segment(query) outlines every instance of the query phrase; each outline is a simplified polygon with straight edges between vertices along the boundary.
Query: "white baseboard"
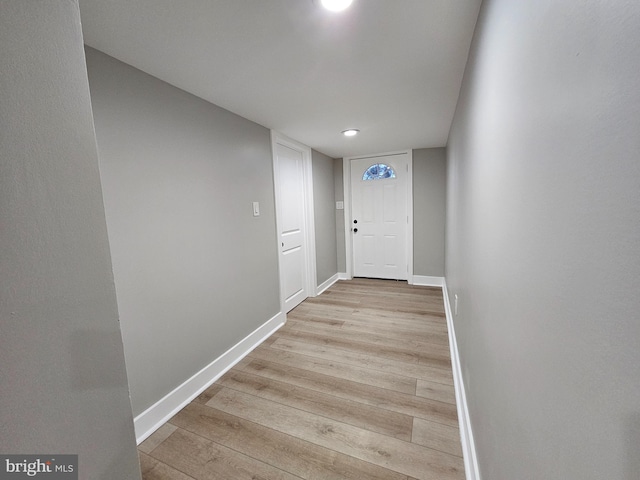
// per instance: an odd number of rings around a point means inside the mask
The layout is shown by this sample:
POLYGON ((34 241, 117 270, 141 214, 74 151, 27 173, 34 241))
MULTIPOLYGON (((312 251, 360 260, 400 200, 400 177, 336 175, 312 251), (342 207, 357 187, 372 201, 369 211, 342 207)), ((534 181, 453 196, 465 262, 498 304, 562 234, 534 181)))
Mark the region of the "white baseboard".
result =
POLYGON ((452 365, 456 398, 457 410, 459 421, 461 442, 462 446, 466 476, 466 480, 480 480, 480 475, 477 460, 475 445, 469 414, 467 401, 461 368, 452 313, 447 290, 446 281, 442 278, 442 287, 444 300, 445 312, 447 321, 452 365))
POLYGON ((352 278, 350 277, 349 277, 347 273, 342 272, 338 272, 338 280, 349 280, 352 278))
POLYGON ((336 282, 339 280, 339 274, 337 273, 331 277, 327 280, 321 284, 317 286, 316 291, 316 295, 320 295, 322 293, 336 282))
POLYGON ((170 419, 174 415, 195 398, 285 323, 286 316, 280 312, 223 354, 146 410, 134 418, 134 424, 136 439, 138 445, 170 419))
POLYGON ((421 286, 429 286, 442 287, 444 282, 444 277, 431 276, 413 275, 412 279, 411 284, 421 286))

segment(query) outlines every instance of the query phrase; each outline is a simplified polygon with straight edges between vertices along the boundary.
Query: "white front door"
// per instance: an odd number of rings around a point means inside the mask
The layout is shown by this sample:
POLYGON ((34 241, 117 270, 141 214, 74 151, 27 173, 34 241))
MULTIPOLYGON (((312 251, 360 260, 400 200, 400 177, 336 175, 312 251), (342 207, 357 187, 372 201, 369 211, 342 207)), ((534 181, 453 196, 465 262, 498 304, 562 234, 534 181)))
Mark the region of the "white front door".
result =
POLYGON ((353 244, 353 276, 404 280, 408 279, 408 268, 407 241, 409 220, 408 215, 408 154, 392 155, 354 159, 350 160, 352 203, 351 233, 353 244))
POLYGON ((309 212, 309 194, 306 190, 310 185, 308 176, 310 164, 310 152, 303 146, 274 136, 274 163, 279 251, 281 302, 285 314, 309 296, 315 294, 310 286, 311 275, 316 276, 310 259, 313 250, 308 237, 311 220, 307 219, 309 212))

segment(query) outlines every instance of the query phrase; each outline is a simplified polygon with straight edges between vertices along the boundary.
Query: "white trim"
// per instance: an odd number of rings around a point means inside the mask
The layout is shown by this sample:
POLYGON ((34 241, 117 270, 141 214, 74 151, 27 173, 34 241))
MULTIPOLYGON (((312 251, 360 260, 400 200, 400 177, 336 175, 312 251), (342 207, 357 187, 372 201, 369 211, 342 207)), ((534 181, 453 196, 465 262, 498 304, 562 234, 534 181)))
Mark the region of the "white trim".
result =
POLYGON ((406 247, 407 249, 407 279, 413 279, 413 217, 414 219, 413 210, 413 150, 407 150, 408 157, 407 160, 408 165, 407 174, 407 214, 408 218, 406 247))
POLYGON ((444 277, 430 276, 414 275, 408 283, 415 285, 422 286, 426 286, 443 287, 444 277))
POLYGON ((225 373, 284 324, 286 319, 284 314, 280 312, 273 317, 219 357, 176 388, 142 413, 135 417, 134 423, 136 438, 138 445, 164 424, 174 415, 183 408, 225 373))
POLYGON ((467 399, 462 374, 452 313, 445 279, 443 278, 442 287, 443 296, 448 329, 451 358, 455 390, 457 410, 459 422, 460 433, 466 476, 466 480, 480 480, 480 475, 477 460, 476 450, 468 408, 467 399))
POLYGON ((327 280, 321 284, 317 286, 316 291, 316 295, 320 295, 321 294, 330 287, 336 282, 340 279, 338 272, 331 277, 327 280))
POLYGON ((277 167, 277 160, 276 143, 285 146, 301 153, 303 158, 304 222, 304 236, 306 256, 305 258, 306 276, 304 280, 306 295, 312 297, 316 296, 316 262, 315 231, 312 170, 312 155, 311 148, 296 141, 274 130, 271 130, 272 160, 274 179, 274 191, 276 211, 276 242, 278 254, 278 263, 280 294, 280 310, 285 312, 284 281, 281 274, 282 270, 281 264, 282 258, 280 246, 280 239, 281 225, 278 189, 279 189, 279 171, 277 167))
POLYGON ((350 158, 343 158, 343 189, 345 240, 346 273, 345 271, 346 280, 353 278, 353 239, 351 233, 350 235, 351 229, 351 177, 350 158))
POLYGON ((344 272, 338 272, 338 280, 351 280, 352 277, 350 277, 344 272))
POLYGON ((316 247, 314 197, 312 167, 312 153, 310 147, 304 146, 307 150, 303 152, 304 160, 304 168, 303 172, 305 185, 304 184, 305 206, 305 228, 307 247, 307 278, 308 294, 311 298, 316 296, 317 277, 316 260, 316 247))
POLYGON ((406 154, 408 167, 407 175, 407 210, 408 222, 406 240, 407 279, 410 281, 413 276, 413 225, 414 221, 413 216, 413 149, 406 150, 349 157, 343 158, 343 185, 345 238, 346 274, 349 279, 353 277, 353 242, 351 233, 352 205, 351 178, 351 160, 406 154))

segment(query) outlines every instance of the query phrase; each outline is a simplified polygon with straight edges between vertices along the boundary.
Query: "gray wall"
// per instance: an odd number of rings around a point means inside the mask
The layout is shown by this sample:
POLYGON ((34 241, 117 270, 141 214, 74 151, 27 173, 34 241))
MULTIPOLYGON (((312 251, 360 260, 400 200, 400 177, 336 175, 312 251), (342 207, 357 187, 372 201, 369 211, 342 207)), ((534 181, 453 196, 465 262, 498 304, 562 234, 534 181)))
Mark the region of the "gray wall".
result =
POLYGON ((637 479, 640 471, 640 295, 640 90, 638 86, 640 67, 640 3, 635 0, 538 2, 484 1, 448 145, 448 196, 446 274, 450 295, 459 294, 460 311, 455 324, 482 477, 487 480, 566 479, 637 479))
POLYGON ((414 275, 435 276, 440 277, 444 276, 446 199, 446 148, 413 149, 413 200, 414 222, 414 246, 413 271, 414 275))
POLYGON ((271 143, 269 130, 160 81, 95 50, 87 49, 87 59, 105 201, 106 214, 134 414, 138 415, 279 312, 279 295, 271 143), (260 217, 252 217, 252 201, 260 201, 260 217))
POLYGON ((334 159, 312 149, 312 165, 314 208, 316 261, 317 269, 317 285, 320 285, 338 272, 337 261, 336 227, 334 177, 334 159))
MULTIPOLYGON (((344 209, 336 210, 335 214, 336 228, 337 260, 338 272, 342 273, 346 273, 346 259, 345 238, 344 209)), ((343 170, 343 159, 334 159, 333 171, 334 181, 335 201, 344 201, 343 170)))
POLYGON ((140 479, 133 426, 99 176, 98 163, 77 2, 65 0, 41 2, 0 1, 0 257, 0 426, 0 451, 4 454, 79 454, 80 478, 105 479, 140 479))

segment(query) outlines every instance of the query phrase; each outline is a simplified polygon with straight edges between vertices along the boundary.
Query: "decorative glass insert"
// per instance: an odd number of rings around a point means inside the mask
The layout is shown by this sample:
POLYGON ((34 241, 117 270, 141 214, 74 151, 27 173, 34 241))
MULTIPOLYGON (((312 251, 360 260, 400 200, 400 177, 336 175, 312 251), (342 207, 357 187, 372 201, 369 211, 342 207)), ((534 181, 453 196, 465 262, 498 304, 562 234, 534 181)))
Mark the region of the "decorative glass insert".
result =
POLYGON ((367 168, 363 175, 362 180, 372 180, 392 178, 396 178, 395 172, 392 167, 382 163, 377 163, 379 164, 374 164, 367 168))

